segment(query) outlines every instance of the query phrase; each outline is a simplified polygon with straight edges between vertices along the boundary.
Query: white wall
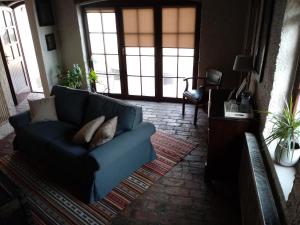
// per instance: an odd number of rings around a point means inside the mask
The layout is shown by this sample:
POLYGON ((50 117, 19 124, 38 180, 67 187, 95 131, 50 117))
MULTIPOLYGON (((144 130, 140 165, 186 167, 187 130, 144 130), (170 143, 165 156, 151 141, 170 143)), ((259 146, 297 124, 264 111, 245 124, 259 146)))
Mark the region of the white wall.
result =
POLYGON ((57 84, 57 66, 62 64, 61 62, 59 36, 55 25, 51 26, 39 27, 35 4, 35 0, 26 0, 25 3, 31 30, 33 40, 35 44, 35 49, 39 68, 43 87, 45 95, 48 96, 50 92, 53 85, 57 84), (56 50, 48 51, 46 44, 45 35, 50 33, 54 33, 56 40, 56 50))
MULTIPOLYGON (((60 37, 60 42, 62 54, 62 58, 63 66, 69 68, 74 64, 79 64, 83 69, 87 69, 87 63, 86 59, 84 37, 80 35, 83 35, 81 16, 79 7, 74 4, 74 0, 63 0, 65 1, 58 0, 54 0, 54 7, 55 15, 57 19, 57 26, 60 37)), ((83 88, 87 87, 85 79, 83 83, 83 88)))
MULTIPOLYGON (((276 66, 274 76, 273 88, 271 93, 271 97, 268 109, 268 111, 275 113, 281 113, 285 105, 285 101, 291 93, 298 61, 299 56, 300 22, 300 0, 288 0, 284 17, 283 25, 281 33, 281 38, 278 55, 277 54, 276 66)), ((272 128, 272 124, 269 122, 270 118, 265 125, 264 135, 267 136, 272 128)))

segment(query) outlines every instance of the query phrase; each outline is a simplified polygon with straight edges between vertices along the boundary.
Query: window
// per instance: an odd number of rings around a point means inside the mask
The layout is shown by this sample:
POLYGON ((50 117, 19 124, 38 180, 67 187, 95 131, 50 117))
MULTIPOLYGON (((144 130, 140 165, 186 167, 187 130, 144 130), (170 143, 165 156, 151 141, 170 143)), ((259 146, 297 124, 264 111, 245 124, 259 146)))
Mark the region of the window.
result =
POLYGON ((118 51, 117 36, 115 14, 113 10, 97 10, 99 11, 88 12, 87 17, 91 58, 93 65, 93 67, 99 78, 99 83, 96 84, 96 89, 100 92, 104 92, 120 94, 121 92, 120 83, 120 79, 119 58, 118 51))
POLYGON ((182 94, 185 88, 185 84, 182 80, 186 77, 193 77, 194 51, 195 22, 196 15, 196 11, 195 7, 190 7, 186 8, 162 8, 162 23, 163 69, 163 97, 181 97, 182 94))
POLYGON ((104 8, 90 8, 85 10, 88 27, 87 31, 89 42, 89 56, 91 60, 91 65, 99 76, 101 83, 97 84, 96 88, 98 92, 106 92, 114 94, 121 94, 124 96, 134 96, 158 98, 181 98, 185 87, 184 77, 191 77, 197 73, 196 63, 198 60, 198 44, 196 39, 199 35, 197 20, 198 12, 198 5, 180 6, 164 6, 156 7, 150 6, 138 7, 125 5, 110 9, 104 8), (118 62, 122 62, 121 67, 118 62))
POLYGON ((155 86, 154 57, 154 32, 153 9, 152 8, 148 9, 123 9, 123 18, 126 58, 128 93, 129 95, 144 96, 155 96, 155 86))

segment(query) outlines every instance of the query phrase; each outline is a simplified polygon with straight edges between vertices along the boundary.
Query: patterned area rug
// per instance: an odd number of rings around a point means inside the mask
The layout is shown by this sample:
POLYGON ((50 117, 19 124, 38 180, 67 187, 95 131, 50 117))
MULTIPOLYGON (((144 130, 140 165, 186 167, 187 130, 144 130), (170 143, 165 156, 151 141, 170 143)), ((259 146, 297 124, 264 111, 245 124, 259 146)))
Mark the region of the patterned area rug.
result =
POLYGON ((92 204, 85 204, 79 200, 67 191, 44 177, 43 174, 31 167, 20 153, 10 154, 0 158, 0 167, 3 172, 21 188, 27 193, 29 202, 32 208, 32 214, 35 224, 55 224, 59 225, 66 224, 89 224, 87 225, 109 224, 114 217, 129 204, 148 189, 152 184, 169 171, 191 151, 195 146, 185 141, 160 132, 158 132, 152 136, 152 142, 158 158, 152 162, 146 164, 122 182, 102 200, 92 204))

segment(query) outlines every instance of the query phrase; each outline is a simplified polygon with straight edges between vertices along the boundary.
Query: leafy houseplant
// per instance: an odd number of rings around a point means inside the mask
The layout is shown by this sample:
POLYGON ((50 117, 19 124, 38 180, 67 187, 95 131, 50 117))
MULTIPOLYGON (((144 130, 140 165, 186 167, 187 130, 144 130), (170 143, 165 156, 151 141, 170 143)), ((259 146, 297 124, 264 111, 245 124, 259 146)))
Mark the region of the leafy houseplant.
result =
POLYGON ((268 145, 275 140, 279 140, 275 150, 275 158, 276 162, 284 166, 292 166, 296 164, 300 156, 300 152, 299 145, 297 142, 300 135, 300 120, 297 115, 299 114, 293 112, 293 102, 291 98, 288 104, 286 101, 286 105, 282 113, 276 114, 267 112, 273 116, 270 122, 274 125, 273 126, 270 134, 265 140, 268 145))
POLYGON ((73 64, 73 67, 69 70, 66 71, 66 72, 61 69, 61 67, 58 67, 59 71, 58 78, 60 86, 61 85, 73 88, 80 89, 82 86, 82 79, 83 81, 82 71, 79 65, 77 64, 73 64))
POLYGON ((96 84, 98 81, 98 77, 96 73, 93 69, 90 69, 89 76, 88 75, 88 80, 89 80, 92 92, 96 92, 96 84))

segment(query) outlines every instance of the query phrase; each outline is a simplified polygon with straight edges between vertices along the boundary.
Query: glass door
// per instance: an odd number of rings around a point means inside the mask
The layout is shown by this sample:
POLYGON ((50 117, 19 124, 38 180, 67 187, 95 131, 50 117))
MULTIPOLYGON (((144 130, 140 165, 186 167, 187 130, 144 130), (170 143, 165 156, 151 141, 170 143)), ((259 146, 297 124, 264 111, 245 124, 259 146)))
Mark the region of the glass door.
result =
POLYGON ((162 51, 163 83, 163 97, 181 98, 185 88, 184 78, 193 76, 194 60, 194 45, 196 14, 196 7, 177 7, 175 8, 162 8, 162 51))
POLYGON ((87 16, 88 32, 89 46, 92 64, 92 66, 98 76, 98 82, 96 85, 96 90, 97 92, 117 94, 121 94, 120 73, 119 65, 118 44, 117 38, 116 19, 115 13, 113 9, 101 9, 97 10, 89 10, 86 15, 87 16))
POLYGON ((124 98, 128 96, 162 98, 181 98, 185 87, 184 77, 193 77, 195 62, 195 54, 196 18, 196 6, 158 7, 157 8, 145 6, 144 8, 121 7, 114 9, 86 9, 87 31, 89 51, 93 67, 100 79, 100 83, 97 84, 96 88, 98 92, 107 92, 113 94, 122 94, 124 98))
POLYGON ((125 50, 127 74, 128 94, 136 96, 148 96, 155 97, 155 70, 154 39, 154 35, 153 8, 144 8, 142 9, 122 9, 124 32, 125 50))

